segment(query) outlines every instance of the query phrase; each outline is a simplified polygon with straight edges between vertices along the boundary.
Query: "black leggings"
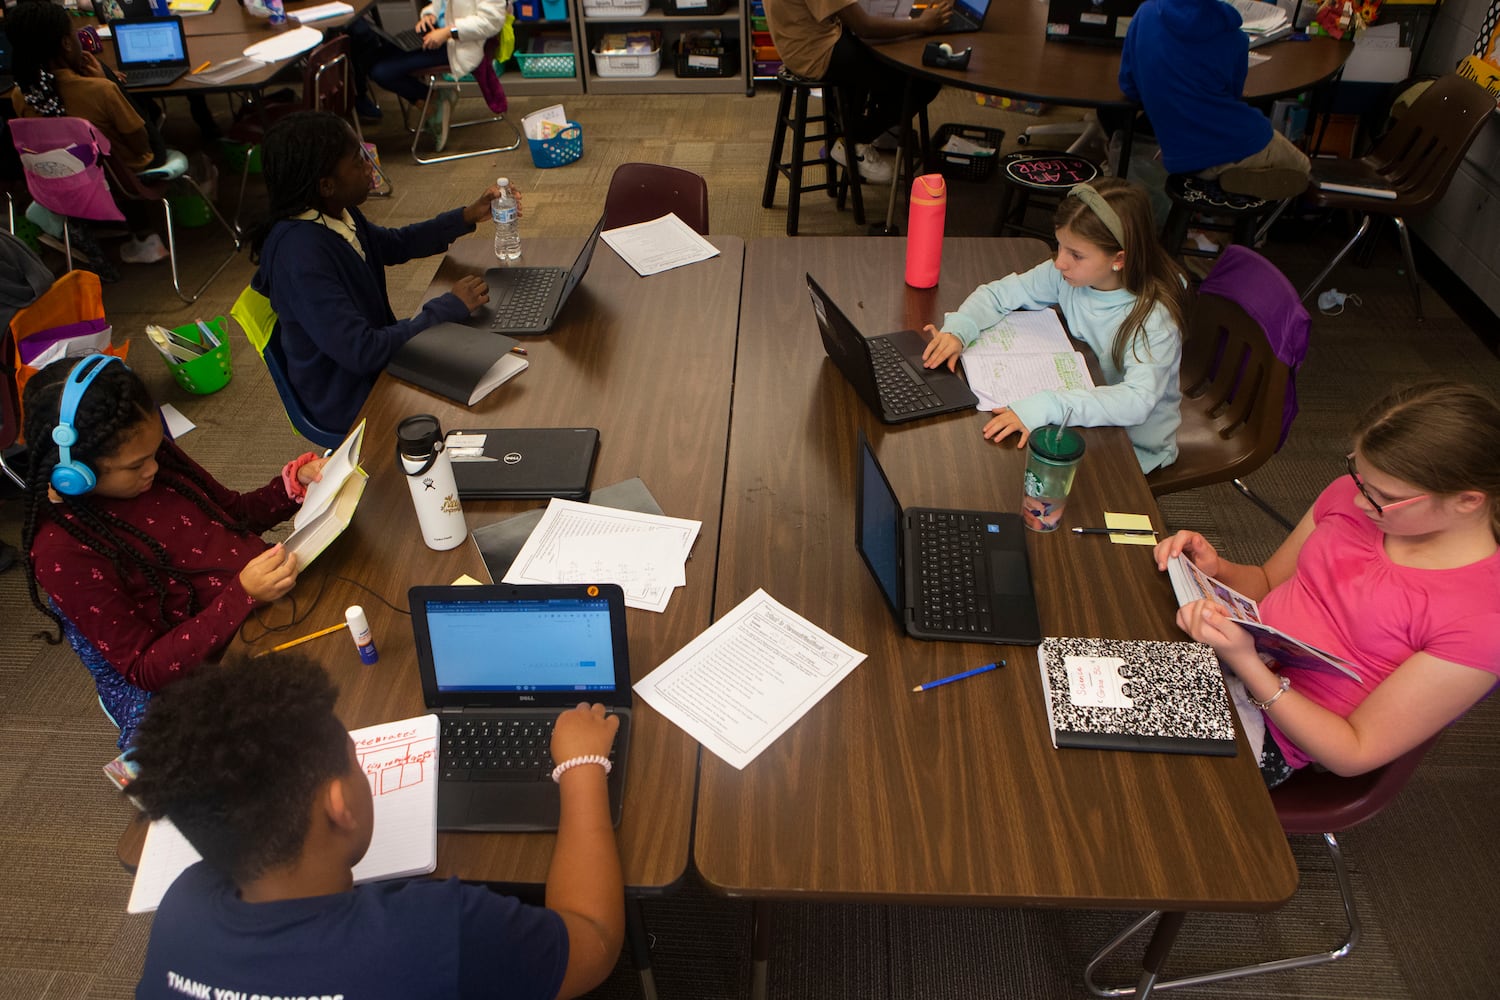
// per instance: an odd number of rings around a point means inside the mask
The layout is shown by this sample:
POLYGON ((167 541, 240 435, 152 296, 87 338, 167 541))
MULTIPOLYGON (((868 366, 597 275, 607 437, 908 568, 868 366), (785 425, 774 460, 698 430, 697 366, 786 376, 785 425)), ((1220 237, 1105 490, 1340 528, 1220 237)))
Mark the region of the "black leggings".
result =
MULTIPOLYGON (((846 30, 834 46, 825 79, 838 85, 854 116, 851 129, 855 143, 867 144, 892 127, 900 124, 903 96, 908 77, 897 69, 879 61, 866 46, 846 30)), ((912 92, 917 108, 926 107, 938 94, 941 85, 927 81, 911 80, 912 92)))
POLYGON ((1286 760, 1278 744, 1268 730, 1265 734, 1259 762, 1259 771, 1268 790, 1274 788, 1288 780, 1296 771, 1286 760))

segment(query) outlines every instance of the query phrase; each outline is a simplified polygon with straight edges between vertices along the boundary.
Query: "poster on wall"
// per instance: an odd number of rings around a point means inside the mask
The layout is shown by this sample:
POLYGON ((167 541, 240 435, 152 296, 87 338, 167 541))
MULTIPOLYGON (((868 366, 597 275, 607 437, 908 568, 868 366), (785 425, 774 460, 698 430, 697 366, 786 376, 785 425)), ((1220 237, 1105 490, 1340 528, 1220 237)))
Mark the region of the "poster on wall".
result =
POLYGON ((1492 0, 1482 21, 1472 54, 1464 58, 1456 69, 1460 75, 1475 81, 1497 97, 1497 104, 1500 104, 1500 0, 1492 0))

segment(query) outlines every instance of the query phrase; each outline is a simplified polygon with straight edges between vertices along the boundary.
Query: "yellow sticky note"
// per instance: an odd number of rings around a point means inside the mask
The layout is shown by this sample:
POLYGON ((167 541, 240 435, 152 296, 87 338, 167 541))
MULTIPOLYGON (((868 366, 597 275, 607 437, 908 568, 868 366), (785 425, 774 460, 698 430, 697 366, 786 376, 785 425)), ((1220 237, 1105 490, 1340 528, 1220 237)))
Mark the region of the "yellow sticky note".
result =
POLYGON ((463 574, 454 580, 451 585, 456 586, 482 585, 480 581, 472 577, 467 574, 463 574))
MULTIPOLYGON (((1107 528, 1118 529, 1131 529, 1155 531, 1148 515, 1112 512, 1105 512, 1105 524, 1107 528)), ((1157 541, 1155 535, 1112 534, 1109 539, 1116 544, 1124 544, 1154 546, 1157 541)))

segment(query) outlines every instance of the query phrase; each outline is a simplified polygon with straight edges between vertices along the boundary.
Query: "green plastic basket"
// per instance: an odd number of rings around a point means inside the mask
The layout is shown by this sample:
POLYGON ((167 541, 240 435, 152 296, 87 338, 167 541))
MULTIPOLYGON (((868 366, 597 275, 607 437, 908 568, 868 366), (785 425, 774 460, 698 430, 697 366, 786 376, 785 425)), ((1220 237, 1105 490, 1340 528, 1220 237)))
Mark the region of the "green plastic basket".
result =
POLYGON ((256 143, 237 143, 225 141, 222 145, 224 158, 231 171, 236 173, 243 172, 248 155, 250 167, 249 172, 253 174, 258 174, 262 172, 261 161, 261 146, 256 143))
MULTIPOLYGON (((232 379, 232 367, 229 341, 225 317, 220 316, 206 322, 220 342, 220 346, 201 356, 180 364, 169 364, 174 378, 183 389, 194 394, 210 394, 223 388, 232 379)), ((174 332, 200 344, 204 342, 197 324, 194 323, 174 328, 174 332)))
POLYGON ((532 78, 572 78, 575 74, 575 57, 573 53, 535 53, 515 52, 515 58, 523 77, 532 78))

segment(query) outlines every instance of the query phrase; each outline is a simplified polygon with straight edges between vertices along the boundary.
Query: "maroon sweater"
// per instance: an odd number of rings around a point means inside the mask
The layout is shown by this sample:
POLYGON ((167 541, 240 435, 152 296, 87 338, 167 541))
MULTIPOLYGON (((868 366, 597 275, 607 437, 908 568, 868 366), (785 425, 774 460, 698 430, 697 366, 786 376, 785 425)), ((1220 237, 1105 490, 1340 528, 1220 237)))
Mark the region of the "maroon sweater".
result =
MULTIPOLYGON (((30 554, 38 582, 60 609, 132 685, 155 692, 205 660, 219 657, 255 604, 237 578, 246 563, 269 547, 257 534, 288 519, 298 508, 288 497, 279 474, 264 487, 244 495, 225 488, 171 443, 163 442, 162 451, 172 451, 208 484, 210 497, 235 521, 244 521, 251 530, 239 533, 207 516, 193 501, 162 482, 161 473, 146 493, 132 499, 88 498, 93 507, 126 521, 164 545, 173 567, 192 573, 186 586, 158 571, 167 589, 168 620, 161 619, 157 592, 141 571, 127 563, 128 573, 123 579, 107 557, 83 545, 55 522, 67 516, 65 506, 54 505, 38 531, 30 554), (190 585, 202 608, 194 617, 186 617, 190 585)), ((151 561, 157 559, 140 540, 124 534, 125 542, 151 561)))

